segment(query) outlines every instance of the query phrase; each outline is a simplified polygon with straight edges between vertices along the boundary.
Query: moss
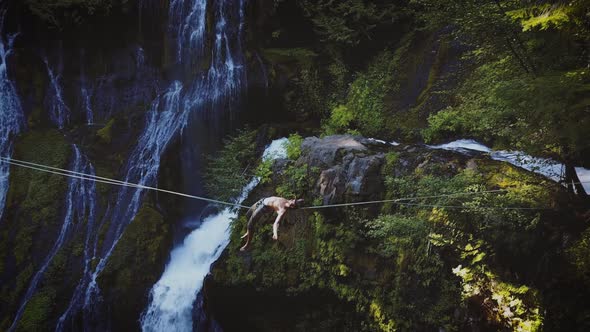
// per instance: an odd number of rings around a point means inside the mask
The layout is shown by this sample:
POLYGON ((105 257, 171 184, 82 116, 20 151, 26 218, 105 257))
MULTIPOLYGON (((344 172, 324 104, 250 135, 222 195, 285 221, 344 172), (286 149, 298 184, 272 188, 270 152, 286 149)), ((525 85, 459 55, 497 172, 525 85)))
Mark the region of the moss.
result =
POLYGON ((113 118, 109 120, 105 126, 99 130, 98 130, 96 134, 103 143, 109 144, 112 142, 113 128, 113 124, 115 123, 115 119, 113 118))
MULTIPOLYGON (((62 198, 67 186, 67 182, 65 177, 23 168, 14 168, 11 174, 10 188, 8 196, 8 206, 18 204, 31 218, 34 224, 44 223, 46 225, 56 221, 61 205, 62 198)), ((33 131, 25 134, 17 140, 15 149, 14 158, 30 162, 66 169, 71 151, 62 134, 55 130, 33 131)))
POLYGON ((27 227, 23 226, 17 231, 15 241, 15 245, 13 251, 14 256, 16 260, 16 264, 19 265, 26 261, 29 257, 30 250, 33 244, 33 234, 36 228, 31 226, 27 227))
MULTIPOLYGON (((29 169, 14 167, 11 172, 10 185, 7 202, 7 206, 18 211, 14 214, 15 219, 6 226, 14 230, 15 237, 14 246, 14 254, 18 266, 30 258, 31 250, 38 247, 43 251, 49 249, 46 243, 35 242, 38 236, 45 236, 52 233, 58 227, 63 197, 67 187, 67 181, 65 177, 60 176, 29 169), (38 233, 41 228, 45 228, 43 233, 38 233)), ((19 138, 16 144, 14 158, 26 161, 62 168, 67 168, 67 164, 70 154, 70 148, 66 143, 63 136, 55 130, 47 131, 32 131, 19 138)))
POLYGON ((97 246, 98 248, 102 247, 102 245, 103 243, 110 226, 111 222, 110 220, 106 220, 100 227, 98 232, 97 241, 97 246))
MULTIPOLYGON (((7 212, 3 222, 0 226, 7 237, 2 240, 4 246, 11 249, 7 250, 3 261, 14 262, 10 264, 11 274, 2 281, 9 285, 13 285, 14 289, 9 294, 5 293, 6 305, 11 310, 15 310, 19 300, 28 285, 33 274, 44 256, 51 248, 53 243, 52 238, 59 230, 64 197, 67 187, 67 178, 60 176, 21 167, 12 167, 9 190, 7 198, 7 212)), ((40 130, 30 131, 18 137, 15 143, 14 158, 25 161, 67 169, 70 157, 71 149, 60 132, 56 130, 40 130)))
POLYGON ((435 83, 440 77, 442 67, 444 63, 448 60, 449 52, 449 42, 446 38, 442 38, 439 43, 440 43, 437 52, 437 54, 431 67, 429 72, 428 79, 426 85, 420 94, 417 100, 417 104, 416 108, 420 108, 425 102, 435 83))
POLYGON ((4 274, 5 266, 9 250, 8 233, 7 231, 4 231, 0 232, 0 276, 4 274))
POLYGON ((57 27, 61 28, 65 25, 79 25, 91 16, 98 13, 105 14, 110 13, 114 8, 125 9, 128 5, 128 1, 98 0, 81 1, 77 0, 26 0, 25 2, 31 12, 40 19, 53 27, 57 27))
POLYGON ((18 299, 19 295, 23 293, 28 285, 30 279, 33 275, 34 269, 32 264, 28 264, 26 267, 21 270, 16 277, 15 282, 15 286, 10 292, 9 298, 7 303, 15 303, 18 299))
POLYGON ((308 49, 304 48, 268 48, 261 50, 264 58, 275 64, 279 64, 296 63, 301 66, 305 68, 311 67, 314 60, 318 55, 314 52, 308 49))
POLYGON ((46 289, 45 291, 39 292, 32 297, 26 306, 22 317, 18 325, 17 331, 40 331, 50 329, 53 327, 48 324, 53 313, 54 303, 57 295, 55 290, 46 289))
POLYGON ((139 317, 140 312, 144 309, 147 302, 148 290, 157 280, 161 273, 170 248, 172 237, 170 227, 164 220, 161 214, 153 208, 147 205, 143 205, 118 242, 104 270, 99 277, 98 282, 105 295, 106 301, 111 304, 114 322, 116 329, 126 329, 137 328, 134 321, 130 321, 127 317, 139 317))

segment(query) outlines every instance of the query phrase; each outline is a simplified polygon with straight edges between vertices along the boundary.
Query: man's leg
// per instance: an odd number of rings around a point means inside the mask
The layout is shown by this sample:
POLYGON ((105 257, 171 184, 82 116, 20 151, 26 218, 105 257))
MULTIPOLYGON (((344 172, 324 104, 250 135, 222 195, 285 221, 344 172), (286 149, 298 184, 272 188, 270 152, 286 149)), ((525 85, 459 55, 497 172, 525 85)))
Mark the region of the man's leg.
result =
POLYGON ((264 209, 264 205, 260 204, 258 208, 253 212, 249 220, 247 225, 247 229, 246 233, 242 236, 242 238, 246 238, 246 242, 245 245, 240 248, 241 251, 245 251, 248 247, 249 246, 252 234, 253 226, 254 222, 259 218, 262 213, 264 209))
MULTIPOLYGON (((260 201, 255 203, 249 208, 249 209, 246 214, 246 218, 249 220, 248 225, 250 225, 250 221, 252 217, 253 214, 259 205, 260 201)), ((248 231, 240 238, 243 239, 248 236, 248 231)))

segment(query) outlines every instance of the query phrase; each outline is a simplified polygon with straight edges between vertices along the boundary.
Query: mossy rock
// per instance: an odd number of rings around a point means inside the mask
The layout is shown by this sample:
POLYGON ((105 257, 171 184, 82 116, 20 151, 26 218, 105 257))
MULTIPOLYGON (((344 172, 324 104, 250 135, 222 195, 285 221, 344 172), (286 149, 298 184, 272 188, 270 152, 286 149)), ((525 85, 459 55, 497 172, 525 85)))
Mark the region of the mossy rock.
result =
POLYGON ((113 124, 115 123, 115 119, 113 117, 104 127, 97 131, 97 135, 101 141, 102 142, 108 144, 112 143, 112 138, 113 132, 112 134, 113 128, 113 124))
MULTIPOLYGON (((59 230, 63 206, 63 200, 67 187, 67 178, 57 175, 20 167, 12 166, 11 170, 10 183, 4 220, 0 226, 2 233, 2 248, 7 250, 2 256, 3 263, 2 280, 5 285, 12 288, 8 296, 3 295, 5 306, 1 309, 3 314, 12 315, 18 304, 23 293, 29 285, 30 279, 38 268, 53 245, 56 235, 59 230)), ((71 148, 61 133, 56 130, 34 130, 24 134, 17 138, 13 158, 20 160, 61 168, 67 169, 71 153, 71 148)), ((38 330, 36 323, 31 323, 31 329, 38 330)))
POLYGON ((139 328, 137 321, 128 317, 138 317, 147 304, 149 291, 151 287, 158 279, 163 271, 165 260, 168 256, 172 241, 172 233, 170 227, 158 211, 147 205, 143 205, 118 242, 104 270, 98 278, 98 282, 104 293, 105 303, 110 304, 108 309, 113 319, 113 329, 118 330, 135 330, 139 328))
POLYGON ((46 289, 45 291, 39 292, 32 297, 26 306, 22 317, 18 324, 17 331, 29 331, 31 332, 52 329, 53 327, 46 323, 53 314, 54 302, 56 298, 57 294, 54 289, 46 289))

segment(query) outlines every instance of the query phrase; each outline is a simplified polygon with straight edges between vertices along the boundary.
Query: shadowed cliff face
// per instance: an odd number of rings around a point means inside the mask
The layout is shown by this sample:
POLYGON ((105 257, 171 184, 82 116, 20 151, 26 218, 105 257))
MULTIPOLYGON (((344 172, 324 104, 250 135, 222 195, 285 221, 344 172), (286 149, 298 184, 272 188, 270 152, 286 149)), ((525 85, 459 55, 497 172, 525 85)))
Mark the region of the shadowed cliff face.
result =
POLYGON ((559 272, 544 271, 545 261, 550 256, 557 265, 568 266, 561 253, 564 242, 576 228, 575 214, 559 208, 568 198, 563 188, 543 177, 502 162, 498 162, 479 152, 460 153, 433 149, 418 145, 396 145, 356 136, 345 135, 303 139, 299 156, 275 161, 270 178, 253 191, 246 202, 254 202, 261 197, 292 192, 305 199, 308 205, 315 205, 427 196, 435 198, 384 203, 373 205, 290 211, 279 227, 279 241, 271 240, 273 215, 262 218, 256 225, 252 249, 245 253, 238 251, 246 222, 242 215, 234 223, 229 246, 215 265, 205 284, 205 307, 226 331, 243 330, 286 331, 331 329, 372 330, 498 329, 511 324, 539 324, 538 309, 554 314, 562 309, 544 302, 539 292, 547 290, 553 277, 559 279, 559 287, 567 287, 568 279, 559 272), (554 207, 558 210, 490 210, 486 206, 554 207), (474 193, 474 191, 506 189, 507 193, 474 193), (500 298, 511 297, 519 301, 509 304, 500 298), (556 214, 563 215, 558 227, 554 218, 556 214), (496 310, 513 313, 495 315, 496 310), (483 292, 469 292, 476 286, 483 292), (543 259, 537 254, 538 250, 544 251, 543 259), (537 197, 531 206, 530 195, 537 197))
MULTIPOLYGON (((174 188, 187 193, 200 193, 200 165, 204 150, 214 151, 225 133, 235 126, 242 96, 247 86, 241 39, 245 23, 243 1, 172 1, 173 6, 161 1, 130 1, 124 6, 97 7, 93 13, 82 10, 72 17, 72 8, 84 5, 61 2, 46 13, 39 12, 51 3, 28 2, 35 10, 15 2, 10 2, 10 19, 2 22, 2 116, 1 121, 2 157, 10 156, 14 147, 14 157, 75 171, 91 172, 97 175, 136 183, 174 188), (76 154, 69 153, 74 143, 76 154), (77 167, 83 159, 85 167, 77 167)), ((1 198, 8 197, 0 225, 0 278, 1 282, 0 329, 49 330, 74 330, 137 329, 140 312, 146 307, 150 288, 162 272, 175 236, 183 236, 189 226, 180 225, 187 215, 199 213, 204 205, 175 198, 152 195, 140 190, 97 184, 91 195, 67 185, 67 179, 27 170, 10 169, 15 175, 3 180, 9 169, 3 163, 1 198), (82 200, 93 207, 71 216, 71 205, 82 200)))

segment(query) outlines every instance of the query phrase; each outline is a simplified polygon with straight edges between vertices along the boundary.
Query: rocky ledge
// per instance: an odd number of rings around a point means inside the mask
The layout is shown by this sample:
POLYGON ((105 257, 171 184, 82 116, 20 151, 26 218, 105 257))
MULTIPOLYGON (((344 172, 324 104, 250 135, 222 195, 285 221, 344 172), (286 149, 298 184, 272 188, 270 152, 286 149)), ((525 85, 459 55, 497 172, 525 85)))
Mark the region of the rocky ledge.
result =
POLYGON ((558 185, 543 177, 505 163, 492 160, 485 154, 444 151, 417 145, 397 145, 356 136, 343 135, 320 138, 310 137, 290 149, 290 159, 277 160, 272 167, 272 173, 250 195, 245 204, 251 204, 261 197, 273 195, 296 195, 305 199, 308 205, 314 205, 429 196, 425 198, 377 204, 291 211, 280 227, 278 242, 271 239, 272 215, 260 221, 256 228, 252 249, 245 253, 238 251, 246 222, 245 216, 240 216, 232 225, 231 242, 205 282, 204 306, 224 330, 290 331, 299 330, 460 330, 535 329, 549 320, 563 321, 569 314, 565 309, 587 292, 583 286, 571 287, 572 280, 584 286, 584 266, 576 265, 569 251, 589 252, 586 244, 570 235, 579 232, 580 217, 575 208, 563 206, 568 194, 558 185), (552 302, 546 301, 560 291, 572 295, 552 302))

